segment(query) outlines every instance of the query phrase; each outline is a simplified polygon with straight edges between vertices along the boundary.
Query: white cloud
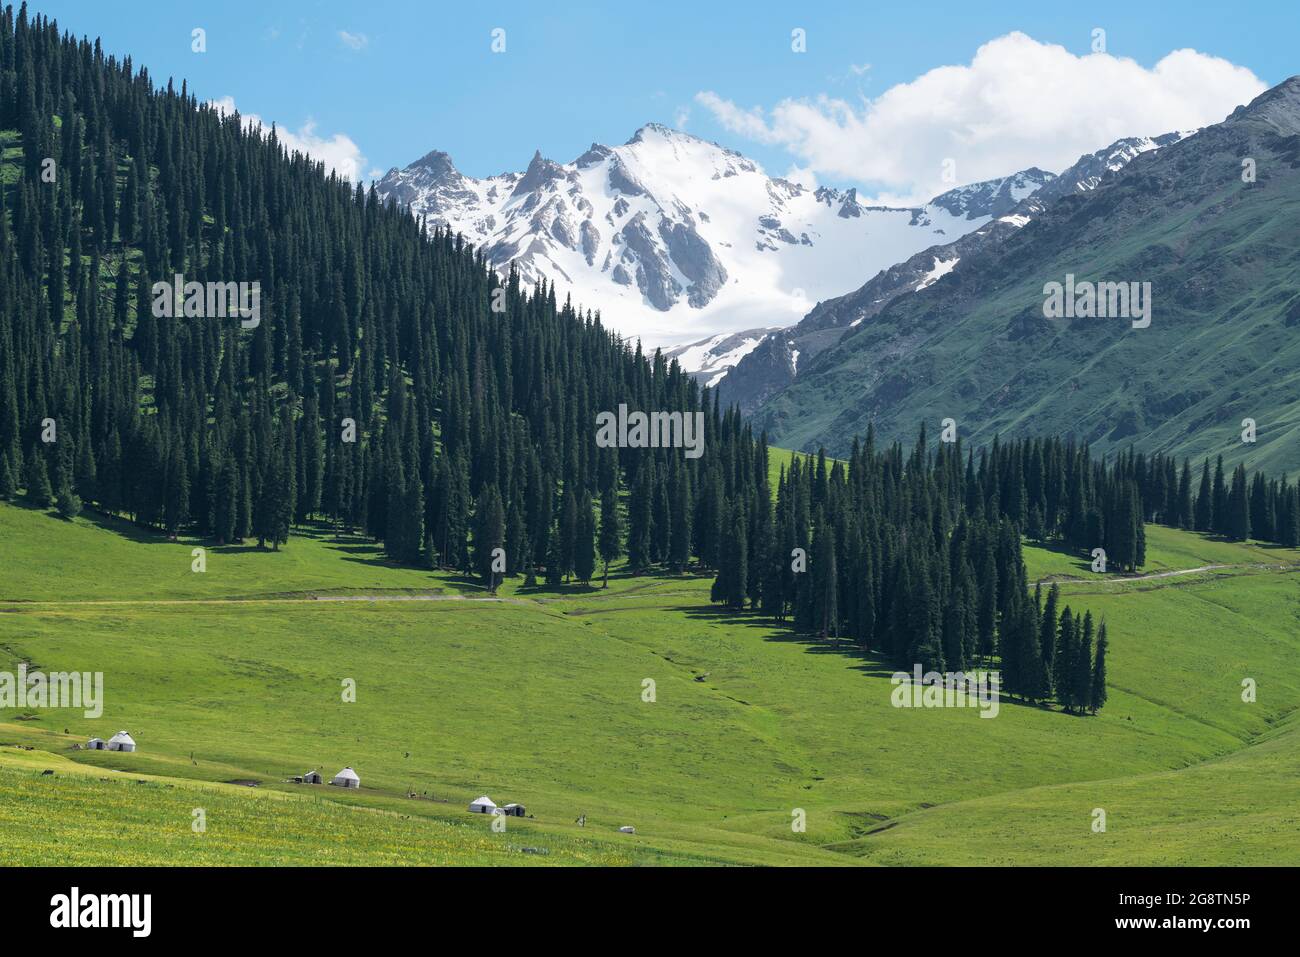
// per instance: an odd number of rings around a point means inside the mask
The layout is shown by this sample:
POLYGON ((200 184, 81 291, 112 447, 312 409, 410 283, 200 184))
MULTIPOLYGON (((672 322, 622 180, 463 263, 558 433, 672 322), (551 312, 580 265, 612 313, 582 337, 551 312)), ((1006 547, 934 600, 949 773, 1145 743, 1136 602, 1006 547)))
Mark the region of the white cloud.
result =
POLYGON ((685 106, 679 106, 676 110, 674 116, 674 127, 680 130, 685 130, 689 121, 690 115, 690 108, 685 106))
POLYGON ((783 134, 769 127, 760 108, 756 107, 746 110, 710 91, 703 91, 696 94, 695 100, 711 112, 725 128, 744 137, 768 144, 775 144, 789 142, 783 134))
POLYGON ((368 36, 363 33, 352 33, 346 30, 338 30, 338 38, 347 46, 353 50, 361 50, 368 46, 369 42, 368 36))
POLYGON ((799 185, 810 191, 816 190, 820 184, 815 173, 807 167, 792 164, 782 178, 799 185))
MULTIPOLYGON (((357 144, 345 133, 336 133, 328 138, 317 134, 315 121, 309 119, 295 132, 281 126, 277 127, 277 137, 287 150, 301 152, 325 164, 326 168, 355 183, 361 181, 366 160, 357 144)), ((240 113, 246 129, 261 127, 265 133, 269 132, 271 124, 256 114, 240 113)), ((227 96, 208 102, 223 114, 233 113, 236 109, 233 97, 227 96)))
POLYGON ((1124 137, 1198 128, 1216 122, 1267 88, 1249 69, 1190 49, 1172 51, 1149 70, 1132 60, 1105 54, 1078 56, 1058 45, 1041 43, 1017 31, 980 46, 969 65, 936 67, 910 82, 896 85, 877 98, 852 101, 823 95, 813 99, 785 99, 768 110, 740 107, 708 90, 695 97, 729 131, 764 144, 784 146, 808 170, 829 179, 878 184, 892 200, 923 201, 952 186, 943 181, 943 160, 954 159, 959 184, 989 179, 1035 165, 1057 173, 1083 155, 1124 137))

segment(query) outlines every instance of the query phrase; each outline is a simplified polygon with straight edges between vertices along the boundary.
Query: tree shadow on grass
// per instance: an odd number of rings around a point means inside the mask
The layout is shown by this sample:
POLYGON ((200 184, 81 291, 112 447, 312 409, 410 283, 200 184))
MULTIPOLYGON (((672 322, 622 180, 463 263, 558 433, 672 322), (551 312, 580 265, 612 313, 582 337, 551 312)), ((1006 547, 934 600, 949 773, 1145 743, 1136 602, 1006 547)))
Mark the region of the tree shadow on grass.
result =
MULTIPOLYGON (((271 545, 259 545, 255 537, 223 544, 216 544, 214 539, 183 533, 174 538, 156 528, 139 524, 127 518, 87 506, 79 517, 90 525, 135 543, 149 545, 168 545, 188 547, 202 547, 211 552, 224 555, 258 552, 272 553, 271 545)), ((57 513, 25 502, 14 502, 31 511, 39 511, 57 519, 57 513)), ((294 526, 290 541, 291 546, 293 538, 300 537, 299 526, 294 526)), ((281 544, 281 551, 289 546, 281 544)))
MULTIPOLYGON (((823 638, 798 632, 787 622, 778 622, 751 612, 738 613, 716 607, 680 606, 668 610, 679 612, 693 620, 763 631, 763 641, 799 645, 809 654, 838 656, 852 662, 852 669, 868 677, 888 679, 900 672, 881 652, 864 649, 854 641, 845 639, 823 638)), ((999 706, 1011 705, 1052 710, 1044 703, 1031 703, 999 693, 999 706)), ((967 670, 996 670, 994 661, 978 666, 972 666, 967 670)))
POLYGON ((1263 550, 1270 551, 1295 551, 1300 550, 1299 546, 1289 546, 1274 542, 1258 541, 1253 540, 1248 543, 1263 550))
POLYGON ((519 585, 514 594, 520 597, 539 598, 555 597, 555 598, 588 596, 602 594, 609 594, 608 590, 601 587, 600 579, 593 579, 591 583, 584 584, 578 581, 564 582, 556 584, 548 584, 540 580, 533 585, 519 585))
POLYGON ((766 642, 800 645, 810 654, 839 656, 854 662, 854 669, 874 677, 890 677, 895 670, 880 653, 864 649, 856 642, 846 639, 823 638, 799 632, 788 622, 779 622, 752 612, 737 613, 720 608, 693 606, 680 606, 670 609, 684 614, 688 619, 761 631, 766 642))
MULTIPOLYGON (((87 523, 101 530, 110 532, 133 542, 144 544, 176 544, 175 540, 170 539, 163 533, 155 529, 139 525, 125 518, 120 517, 86 506, 79 517, 87 523)), ((53 513, 30 505, 24 505, 31 510, 53 513)))
MULTIPOLYGON (((1026 539, 1026 542, 1043 551, 1064 557, 1071 561, 1075 568, 1085 572, 1091 571, 1091 558, 1079 555, 1079 553, 1062 542, 1030 540, 1026 539)), ((1049 573, 1048 578, 1053 577, 1049 573)))

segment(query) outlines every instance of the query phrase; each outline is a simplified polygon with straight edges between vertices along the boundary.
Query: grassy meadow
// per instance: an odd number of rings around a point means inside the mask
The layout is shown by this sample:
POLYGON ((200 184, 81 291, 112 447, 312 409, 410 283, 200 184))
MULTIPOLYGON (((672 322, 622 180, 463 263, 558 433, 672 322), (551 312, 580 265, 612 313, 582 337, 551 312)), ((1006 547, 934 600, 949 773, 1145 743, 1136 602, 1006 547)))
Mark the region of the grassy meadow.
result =
POLYGON ((0 503, 0 668, 103 671, 106 703, 99 720, 72 710, 0 711, 0 863, 465 864, 1300 864, 1300 665, 1300 553, 1148 526, 1148 564, 1141 577, 1091 574, 1084 559, 1029 545, 1030 576, 1061 581, 1066 603, 1106 618, 1111 636, 1108 706, 1093 718, 1005 701, 993 720, 972 709, 894 709, 890 667, 850 646, 808 639, 756 617, 732 618, 710 605, 706 576, 631 578, 614 568, 608 588, 503 586, 496 601, 459 576, 391 566, 373 544, 317 527, 274 554, 246 546, 208 547, 206 573, 191 572, 193 541, 169 542, 91 513, 68 523, 33 509, 0 503), (525 804, 531 817, 509 819, 504 834, 464 806, 478 795, 525 804), (327 779, 348 764, 363 778, 360 791, 286 784, 285 778, 318 767, 327 779), (127 728, 140 744, 137 753, 76 751, 73 745, 127 728), (1242 701, 1242 679, 1257 682, 1257 701, 1242 701), (195 807, 206 811, 206 831, 191 830, 195 807), (1095 808, 1107 813, 1106 832, 1092 832, 1095 808), (344 680, 355 682, 356 701, 343 701, 344 680), (796 810, 806 816, 806 831, 791 829, 796 810))

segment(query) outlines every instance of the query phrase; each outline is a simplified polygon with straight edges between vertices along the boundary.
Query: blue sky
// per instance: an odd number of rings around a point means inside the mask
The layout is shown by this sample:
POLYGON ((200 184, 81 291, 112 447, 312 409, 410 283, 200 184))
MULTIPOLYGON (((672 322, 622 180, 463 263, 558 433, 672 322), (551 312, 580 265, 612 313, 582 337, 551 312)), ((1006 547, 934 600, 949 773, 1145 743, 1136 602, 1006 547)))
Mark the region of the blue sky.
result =
MULTIPOLYGON (((434 147, 449 152, 460 170, 476 177, 523 167, 535 148, 559 162, 574 159, 592 142, 621 143, 648 120, 674 125, 746 152, 774 173, 809 166, 819 179, 878 184, 880 171, 849 158, 827 158, 796 134, 746 133, 701 103, 704 90, 737 108, 770 111, 781 101, 843 100, 855 107, 938 66, 969 63, 980 45, 1016 30, 1080 56, 1088 55, 1094 28, 1104 28, 1108 53, 1150 68, 1172 50, 1189 47, 1246 68, 1269 86, 1297 71, 1294 43, 1300 32, 1300 5, 1293 1, 1241 4, 1191 2, 1054 4, 1012 2, 989 4, 922 2, 797 5, 790 3, 456 3, 375 0, 371 3, 315 2, 104 3, 97 0, 39 0, 28 5, 78 35, 101 36, 109 53, 128 53, 160 82, 173 75, 203 99, 231 98, 241 111, 318 138, 346 137, 364 157, 365 172, 406 164, 434 147), (191 52, 191 29, 207 30, 207 53, 191 52), (806 30, 807 53, 791 52, 791 29, 806 30), (506 52, 491 52, 492 29, 505 29, 506 52)), ((989 157, 988 164, 1035 155, 1030 147, 1011 157, 989 157)), ((1160 123, 1159 116, 1130 121, 1160 123)))

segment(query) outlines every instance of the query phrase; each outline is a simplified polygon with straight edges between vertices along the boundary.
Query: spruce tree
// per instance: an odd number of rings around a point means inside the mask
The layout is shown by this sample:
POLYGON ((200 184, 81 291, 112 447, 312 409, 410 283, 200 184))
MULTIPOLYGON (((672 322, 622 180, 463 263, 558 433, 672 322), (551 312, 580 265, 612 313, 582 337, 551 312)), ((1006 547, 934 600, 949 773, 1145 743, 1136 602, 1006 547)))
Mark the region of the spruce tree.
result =
POLYGON ((1053 582, 1049 589, 1041 617, 1039 641, 1041 655, 1044 665, 1045 677, 1050 685, 1054 679, 1054 663, 1058 637, 1060 592, 1058 583, 1053 582))
POLYGON ((1245 468, 1239 465, 1232 474, 1231 487, 1227 495, 1227 513, 1222 532, 1228 537, 1237 541, 1247 541, 1251 535, 1251 522, 1250 507, 1245 468))
POLYGON ((1060 614, 1057 643, 1053 666, 1053 684, 1058 704, 1067 712, 1073 709, 1075 702, 1075 688, 1074 679, 1076 650, 1075 621, 1070 608, 1067 604, 1060 614))
POLYGON ((1082 713, 1088 706, 1092 696, 1092 680, 1093 658, 1092 650, 1093 636, 1093 621, 1090 611, 1085 613, 1081 633, 1073 655, 1072 670, 1072 687, 1071 700, 1076 710, 1082 713))
POLYGON ((622 553, 621 548, 622 524, 619 509, 617 480, 607 488, 601 497, 601 515, 599 539, 599 551, 603 566, 603 588, 608 588, 608 576, 610 563, 617 560, 622 553))
POLYGON ((41 450, 33 450, 27 456, 27 472, 25 481, 26 495, 29 501, 38 507, 47 508, 54 504, 54 495, 45 461, 45 456, 41 450))
POLYGON ((652 459, 647 458, 638 470, 636 484, 628 499, 628 540, 627 544, 628 564, 633 571, 642 571, 651 564, 654 483, 652 459))
POLYGON ((822 519, 815 536, 811 570, 813 575, 813 588, 817 609, 817 627, 820 638, 839 637, 839 608, 838 575, 834 529, 822 519))
POLYGON ((1209 464, 1208 458, 1203 463, 1202 473, 1195 505, 1195 512, 1194 527, 1196 531, 1207 532, 1212 531, 1214 526, 1214 505, 1209 464))
POLYGON ((562 497, 560 510, 558 516, 558 552, 562 575, 569 580, 575 572, 579 526, 578 500, 572 489, 566 489, 562 497))
POLYGON ((597 534, 595 509, 590 493, 584 491, 578 507, 577 529, 575 543, 574 570, 579 581, 585 585, 590 583, 596 564, 596 542, 597 534))
POLYGON ((1106 679, 1106 658, 1108 647, 1107 627, 1103 620, 1099 628, 1095 658, 1092 669, 1090 691, 1089 710, 1095 714, 1103 707, 1107 700, 1106 679))
POLYGON ((495 594, 500 581, 499 574, 493 568, 495 551, 505 546, 505 520, 501 497, 495 484, 488 484, 480 496, 476 507, 474 534, 474 561, 476 569, 490 594, 495 594))

